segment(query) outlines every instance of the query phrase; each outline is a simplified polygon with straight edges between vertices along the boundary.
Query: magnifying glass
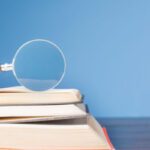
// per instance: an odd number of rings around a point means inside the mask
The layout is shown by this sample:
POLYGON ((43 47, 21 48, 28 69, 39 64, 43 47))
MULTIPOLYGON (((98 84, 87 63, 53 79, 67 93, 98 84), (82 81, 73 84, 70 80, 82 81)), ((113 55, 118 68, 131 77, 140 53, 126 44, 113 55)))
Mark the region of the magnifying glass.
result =
POLYGON ((12 71, 17 80, 20 84, 21 85, 30 90, 35 91, 43 91, 54 88, 61 82, 64 76, 66 67, 66 61, 63 53, 61 49, 55 44, 50 41, 43 39, 36 39, 27 42, 22 45, 17 51, 13 59, 12 64, 6 64, 0 65, 0 71, 12 71))

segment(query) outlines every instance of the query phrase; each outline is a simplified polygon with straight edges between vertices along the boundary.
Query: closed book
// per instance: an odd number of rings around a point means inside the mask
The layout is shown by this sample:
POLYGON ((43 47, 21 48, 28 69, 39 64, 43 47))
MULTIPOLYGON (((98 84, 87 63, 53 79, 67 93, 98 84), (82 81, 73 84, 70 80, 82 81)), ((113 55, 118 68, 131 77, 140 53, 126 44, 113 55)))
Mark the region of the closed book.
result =
POLYGON ((81 104, 72 104, 54 105, 24 105, 10 106, 12 105, 4 106, 0 106, 0 123, 12 123, 29 122, 38 122, 55 120, 59 120, 77 118, 81 118, 86 116, 86 110, 85 105, 80 103, 81 104))
POLYGON ((0 146, 1 148, 10 149, 18 149, 18 150, 22 149, 27 150, 31 149, 42 150, 112 150, 113 148, 112 146, 106 137, 106 131, 105 134, 102 128, 92 116, 88 115, 87 117, 81 119, 76 119, 72 122, 68 120, 66 122, 64 121, 59 121, 59 123, 56 121, 48 123, 40 124, 0 124, 0 136, 2 137, 0 141, 0 146))
POLYGON ((82 96, 79 90, 75 89, 53 89, 43 92, 33 92, 26 89, 21 86, 19 87, 15 87, 1 88, 0 91, 0 105, 23 105, 40 104, 64 104, 77 103, 82 102, 82 96))

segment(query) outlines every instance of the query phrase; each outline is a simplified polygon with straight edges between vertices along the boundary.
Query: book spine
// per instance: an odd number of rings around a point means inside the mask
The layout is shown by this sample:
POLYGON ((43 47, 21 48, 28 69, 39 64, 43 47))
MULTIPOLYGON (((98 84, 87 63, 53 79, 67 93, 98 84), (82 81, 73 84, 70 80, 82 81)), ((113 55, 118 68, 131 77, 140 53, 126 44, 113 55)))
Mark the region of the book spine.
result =
POLYGON ((115 149, 111 142, 107 132, 106 128, 103 128, 103 131, 107 140, 108 143, 111 148, 110 150, 115 150, 115 149))

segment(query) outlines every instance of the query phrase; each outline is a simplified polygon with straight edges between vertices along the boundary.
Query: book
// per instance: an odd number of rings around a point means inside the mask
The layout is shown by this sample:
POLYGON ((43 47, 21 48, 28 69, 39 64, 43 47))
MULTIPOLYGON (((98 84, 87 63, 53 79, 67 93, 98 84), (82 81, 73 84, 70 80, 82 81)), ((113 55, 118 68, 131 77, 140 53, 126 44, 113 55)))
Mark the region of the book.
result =
POLYGON ((65 119, 78 118, 86 116, 86 109, 84 105, 85 104, 65 104, 63 105, 28 105, 22 106, 24 105, 10 106, 0 106, 0 123, 18 122, 33 122, 51 120, 60 120, 65 119))
POLYGON ((40 104, 69 104, 82 102, 82 96, 79 90, 75 89, 53 89, 43 92, 33 92, 26 89, 21 86, 17 87, 13 87, 3 88, 0 89, 0 105, 23 105, 40 104))
POLYGON ((1 148, 14 149, 27 149, 25 150, 31 149, 42 150, 40 149, 49 150, 113 150, 113 148, 110 142, 106 136, 106 132, 104 132, 102 128, 92 116, 88 115, 86 117, 81 119, 77 119, 72 122, 68 120, 69 121, 61 121, 61 123, 52 122, 48 123, 49 122, 42 124, 31 124, 0 124, 0 134, 1 136, 0 145, 1 148))
POLYGON ((0 150, 19 150, 23 149, 30 150, 28 149, 45 150, 114 150, 113 146, 108 136, 106 129, 101 127, 101 125, 88 113, 86 108, 83 102, 83 97, 79 90, 75 89, 55 89, 43 92, 35 92, 29 91, 24 88, 20 86, 21 87, 14 87, 4 88, 0 89, 0 136, 2 137, 0 141, 0 150))

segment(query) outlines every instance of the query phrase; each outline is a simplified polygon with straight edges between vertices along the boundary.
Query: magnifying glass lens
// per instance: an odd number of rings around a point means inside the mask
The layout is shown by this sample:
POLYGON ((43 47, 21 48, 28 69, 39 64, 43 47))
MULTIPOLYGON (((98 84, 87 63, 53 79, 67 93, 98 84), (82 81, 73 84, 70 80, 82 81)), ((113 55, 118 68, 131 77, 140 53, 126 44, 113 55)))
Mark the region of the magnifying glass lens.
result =
POLYGON ((13 60, 13 72, 17 79, 20 84, 29 89, 35 91, 42 91, 50 89, 56 87, 61 81, 64 75, 65 69, 65 59, 63 54, 59 47, 53 43, 49 41, 45 40, 32 40, 22 45, 18 50, 13 60))

